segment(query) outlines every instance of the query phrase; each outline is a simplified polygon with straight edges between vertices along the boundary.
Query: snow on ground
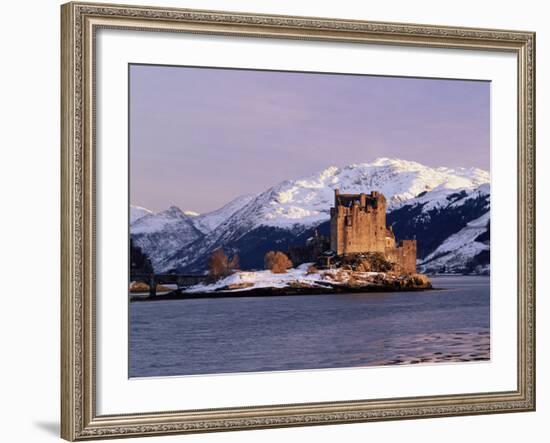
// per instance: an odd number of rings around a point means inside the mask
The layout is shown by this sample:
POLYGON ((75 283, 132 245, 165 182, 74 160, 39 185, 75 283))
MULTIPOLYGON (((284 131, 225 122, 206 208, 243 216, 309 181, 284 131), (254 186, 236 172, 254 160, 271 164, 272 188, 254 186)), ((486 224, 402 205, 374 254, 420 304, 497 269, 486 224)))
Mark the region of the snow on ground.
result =
MULTIPOLYGON (((239 271, 227 277, 210 284, 200 284, 190 287, 185 290, 186 293, 198 293, 218 291, 224 288, 223 292, 250 290, 262 288, 282 288, 297 285, 304 287, 317 287, 321 288, 336 284, 347 284, 350 278, 352 272, 338 271, 323 271, 307 272, 312 265, 312 263, 305 263, 296 268, 289 269, 285 274, 277 274, 273 273, 269 270, 253 271, 239 271)), ((354 277, 367 279, 379 274, 375 272, 353 272, 354 277)))
POLYGON ((322 280, 321 274, 317 272, 308 275, 307 270, 312 263, 304 264, 296 268, 289 269, 285 274, 277 274, 273 273, 269 270, 255 271, 239 271, 212 284, 199 284, 186 289, 185 293, 211 292, 229 286, 240 286, 239 290, 246 290, 271 287, 276 288, 282 288, 288 286, 294 282, 298 282, 318 286, 317 282, 322 280))

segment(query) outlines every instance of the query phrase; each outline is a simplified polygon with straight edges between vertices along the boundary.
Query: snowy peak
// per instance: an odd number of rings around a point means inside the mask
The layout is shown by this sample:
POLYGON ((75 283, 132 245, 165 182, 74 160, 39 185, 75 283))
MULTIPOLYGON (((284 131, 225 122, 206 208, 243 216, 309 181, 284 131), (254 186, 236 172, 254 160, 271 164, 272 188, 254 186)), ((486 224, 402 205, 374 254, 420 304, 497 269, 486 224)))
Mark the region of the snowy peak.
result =
POLYGON ((160 213, 159 215, 163 215, 168 217, 177 218, 185 218, 187 217, 184 213, 179 207, 175 206, 170 206, 168 209, 160 213))
POLYGON ((197 229, 204 233, 208 233, 214 230, 233 215, 236 212, 248 204, 256 196, 253 194, 245 194, 234 199, 222 207, 214 211, 205 214, 199 215, 193 220, 197 229))
POLYGON ((418 238, 422 252, 419 257, 425 258, 441 246, 440 250, 429 258, 429 264, 457 269, 465 263, 477 261, 483 265, 487 260, 484 255, 487 246, 477 240, 478 228, 485 233, 486 227, 466 226, 467 223, 481 217, 490 210, 490 177, 488 172, 475 168, 429 167, 416 162, 386 158, 378 158, 372 162, 354 164, 343 167, 330 166, 312 175, 282 182, 257 195, 245 195, 238 197, 217 210, 204 214, 185 212, 175 206, 156 214, 148 212, 131 225, 131 233, 136 245, 148 254, 156 270, 184 269, 198 272, 204 270, 204 263, 213 250, 220 247, 239 252, 243 261, 248 260, 250 268, 261 267, 265 249, 284 248, 303 242, 302 236, 309 235, 310 230, 327 224, 334 201, 334 189, 338 188, 343 193, 366 193, 378 191, 384 194, 388 202, 388 221, 400 238, 418 238), (460 253, 455 254, 447 249, 457 247, 460 253))
POLYGON ((228 218, 255 197, 251 195, 244 195, 232 201, 221 208, 210 213, 201 215, 191 211, 183 211, 176 206, 172 206, 166 210, 155 214, 149 211, 134 221, 130 226, 131 234, 135 244, 148 254, 154 268, 158 271, 163 261, 180 249, 200 240, 213 231, 228 218))
POLYGON ((256 196, 253 194, 246 194, 236 198, 217 210, 204 214, 200 214, 194 211, 185 210, 185 211, 174 205, 163 211, 158 213, 154 213, 147 209, 138 206, 130 205, 130 220, 131 230, 133 234, 161 231, 170 225, 181 222, 192 225, 202 233, 207 233, 212 231, 239 210, 251 201, 256 196))
POLYGON ((490 178, 489 172, 476 168, 467 168, 429 167, 416 162, 389 158, 377 158, 374 162, 354 164, 343 167, 330 166, 315 174, 294 180, 287 180, 258 195, 247 194, 236 198, 219 209, 205 214, 182 210, 174 206, 160 213, 140 212, 131 223, 136 222, 135 231, 133 225, 132 232, 139 232, 144 229, 161 230, 165 224, 181 219, 192 222, 197 229, 205 235, 217 229, 245 223, 251 227, 264 226, 284 228, 291 228, 296 225, 311 226, 327 220, 334 197, 334 189, 339 188, 342 193, 356 193, 378 191, 384 194, 388 201, 388 209, 393 210, 406 204, 429 203, 426 209, 448 204, 447 196, 463 190, 469 194, 484 184, 488 195, 490 178), (145 215, 149 226, 145 229, 145 223, 138 223, 145 215))
POLYGON ((436 171, 437 173, 463 177, 474 181, 485 182, 489 182, 489 174, 487 171, 473 167, 467 168, 459 167, 455 168, 443 167, 430 167, 414 161, 382 157, 370 163, 364 163, 360 165, 375 167, 386 167, 398 171, 406 172, 407 171, 436 171))
POLYGON ((342 193, 370 192, 376 190, 384 194, 388 200, 388 206, 390 210, 397 208, 421 195, 436 189, 439 198, 460 190, 472 190, 490 181, 489 173, 478 168, 459 168, 453 169, 444 167, 432 168, 416 162, 386 158, 379 158, 371 163, 353 164, 342 168, 331 166, 313 175, 295 180, 287 180, 259 195, 254 201, 258 209, 253 220, 248 220, 255 225, 260 225, 287 228, 297 224, 312 225, 326 220, 333 201, 334 189, 339 188, 342 193))
POLYGON ((184 214, 190 217, 196 217, 200 216, 200 214, 194 211, 183 211, 184 214))
POLYGON ((140 218, 130 226, 131 235, 135 245, 140 248, 148 255, 155 270, 159 270, 159 264, 176 250, 202 238, 203 234, 194 225, 192 218, 182 212, 179 208, 173 206, 168 209, 156 214, 150 213, 140 218))
POLYGON ((130 219, 129 220, 130 224, 132 224, 138 220, 146 215, 150 214, 154 213, 153 212, 145 208, 138 206, 134 205, 130 205, 130 216, 129 214, 130 219))
POLYGON ((156 214, 150 213, 140 218, 131 225, 131 234, 143 234, 156 232, 181 225, 193 227, 193 223, 190 221, 190 217, 186 215, 177 206, 172 206, 168 209, 156 214))

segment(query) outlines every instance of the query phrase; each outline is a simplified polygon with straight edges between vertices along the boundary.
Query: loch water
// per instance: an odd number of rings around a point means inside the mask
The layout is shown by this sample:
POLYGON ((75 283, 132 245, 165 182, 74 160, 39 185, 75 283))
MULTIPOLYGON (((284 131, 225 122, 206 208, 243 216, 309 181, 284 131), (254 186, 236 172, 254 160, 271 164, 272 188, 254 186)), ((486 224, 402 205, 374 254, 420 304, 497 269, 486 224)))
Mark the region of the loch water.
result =
POLYGON ((435 290, 408 292, 258 297, 234 297, 211 299, 154 301, 129 303, 129 377, 186 375, 354 367, 391 364, 412 364, 445 361, 463 362, 488 360, 490 353, 490 287, 489 276, 440 276, 431 278, 435 290))

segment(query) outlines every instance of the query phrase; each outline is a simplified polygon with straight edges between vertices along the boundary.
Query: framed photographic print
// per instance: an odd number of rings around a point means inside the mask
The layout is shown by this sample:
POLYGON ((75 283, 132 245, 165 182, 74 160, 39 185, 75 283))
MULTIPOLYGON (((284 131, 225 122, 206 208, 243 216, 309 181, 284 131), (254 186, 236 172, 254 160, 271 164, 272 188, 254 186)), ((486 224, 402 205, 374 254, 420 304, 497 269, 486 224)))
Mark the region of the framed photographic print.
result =
POLYGON ((83 3, 62 5, 62 438, 73 440, 527 411, 535 409, 535 34, 528 32, 83 3))

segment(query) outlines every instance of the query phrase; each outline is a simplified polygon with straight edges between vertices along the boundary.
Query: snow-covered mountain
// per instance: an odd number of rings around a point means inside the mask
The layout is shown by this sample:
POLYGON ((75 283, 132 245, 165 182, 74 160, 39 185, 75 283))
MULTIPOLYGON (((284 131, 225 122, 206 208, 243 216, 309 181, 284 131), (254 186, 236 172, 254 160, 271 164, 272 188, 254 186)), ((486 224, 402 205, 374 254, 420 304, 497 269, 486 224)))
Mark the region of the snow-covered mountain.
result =
POLYGON ((490 249, 489 242, 489 230, 490 212, 486 212, 480 217, 472 221, 468 222, 466 226, 456 233, 450 236, 422 261, 421 266, 425 271, 435 271, 444 270, 448 272, 459 271, 469 271, 477 273, 489 273, 489 253, 490 249))
POLYGON ((130 225, 131 225, 139 219, 146 215, 151 214, 153 212, 145 208, 139 206, 131 205, 130 208, 130 215, 129 213, 130 221, 130 225))
POLYGON ((163 261, 169 258, 174 252, 203 237, 203 233, 195 227, 192 217, 183 213, 179 208, 173 206, 168 209, 159 213, 148 213, 130 225, 130 232, 135 245, 141 248, 147 255, 150 259, 154 269, 158 271, 163 261))
POLYGON ((395 209, 426 191, 434 191, 432 204, 436 205, 445 199, 446 195, 458 189, 474 189, 480 185, 489 182, 489 174, 485 171, 475 168, 460 168, 456 169, 427 167, 416 162, 385 158, 381 158, 371 163, 352 164, 343 168, 332 166, 320 172, 305 178, 282 182, 256 197, 254 204, 255 211, 248 211, 248 222, 256 226, 269 226, 281 228, 288 228, 294 225, 314 225, 326 220, 334 200, 334 189, 339 188, 344 193, 357 193, 377 190, 387 196, 389 209, 395 209))
POLYGON ((196 227, 205 234, 211 233, 213 231, 226 220, 248 203, 256 196, 252 194, 246 194, 236 198, 217 210, 204 214, 196 216, 193 220, 196 227))
MULTIPOLYGON (((388 223, 392 225, 398 238, 418 238, 421 268, 428 261, 428 257, 454 235, 466 228, 468 223, 479 218, 489 211, 490 179, 488 172, 475 168, 433 168, 414 162, 396 159, 380 158, 371 163, 354 164, 342 168, 331 166, 316 174, 301 179, 285 181, 258 195, 241 196, 212 213, 190 217, 180 212, 185 218, 186 223, 195 228, 179 239, 175 237, 162 249, 138 238, 143 232, 143 222, 149 214, 131 225, 131 234, 135 241, 150 257, 157 270, 202 271, 208 256, 219 247, 239 254, 242 268, 261 267, 264 253, 270 249, 284 250, 293 245, 302 244, 315 228, 328 235, 329 212, 334 200, 334 189, 339 188, 342 193, 370 192, 374 190, 382 192, 388 200, 388 223)), ((160 238, 165 230, 161 221, 157 222, 148 221, 150 235, 160 238)), ((429 260, 435 265, 439 264, 433 257, 429 260)), ((149 220, 158 217, 161 213, 153 215, 149 220)), ((473 259, 468 255, 465 261, 473 259)))
POLYGON ((220 224, 253 199, 255 195, 243 195, 233 200, 219 209, 205 214, 199 214, 193 211, 184 211, 172 205, 168 210, 154 214, 151 210, 136 206, 130 206, 130 227, 131 235, 135 245, 139 247, 148 255, 154 268, 158 270, 164 270, 163 262, 167 260, 172 255, 189 244, 202 239, 213 232, 220 224))

